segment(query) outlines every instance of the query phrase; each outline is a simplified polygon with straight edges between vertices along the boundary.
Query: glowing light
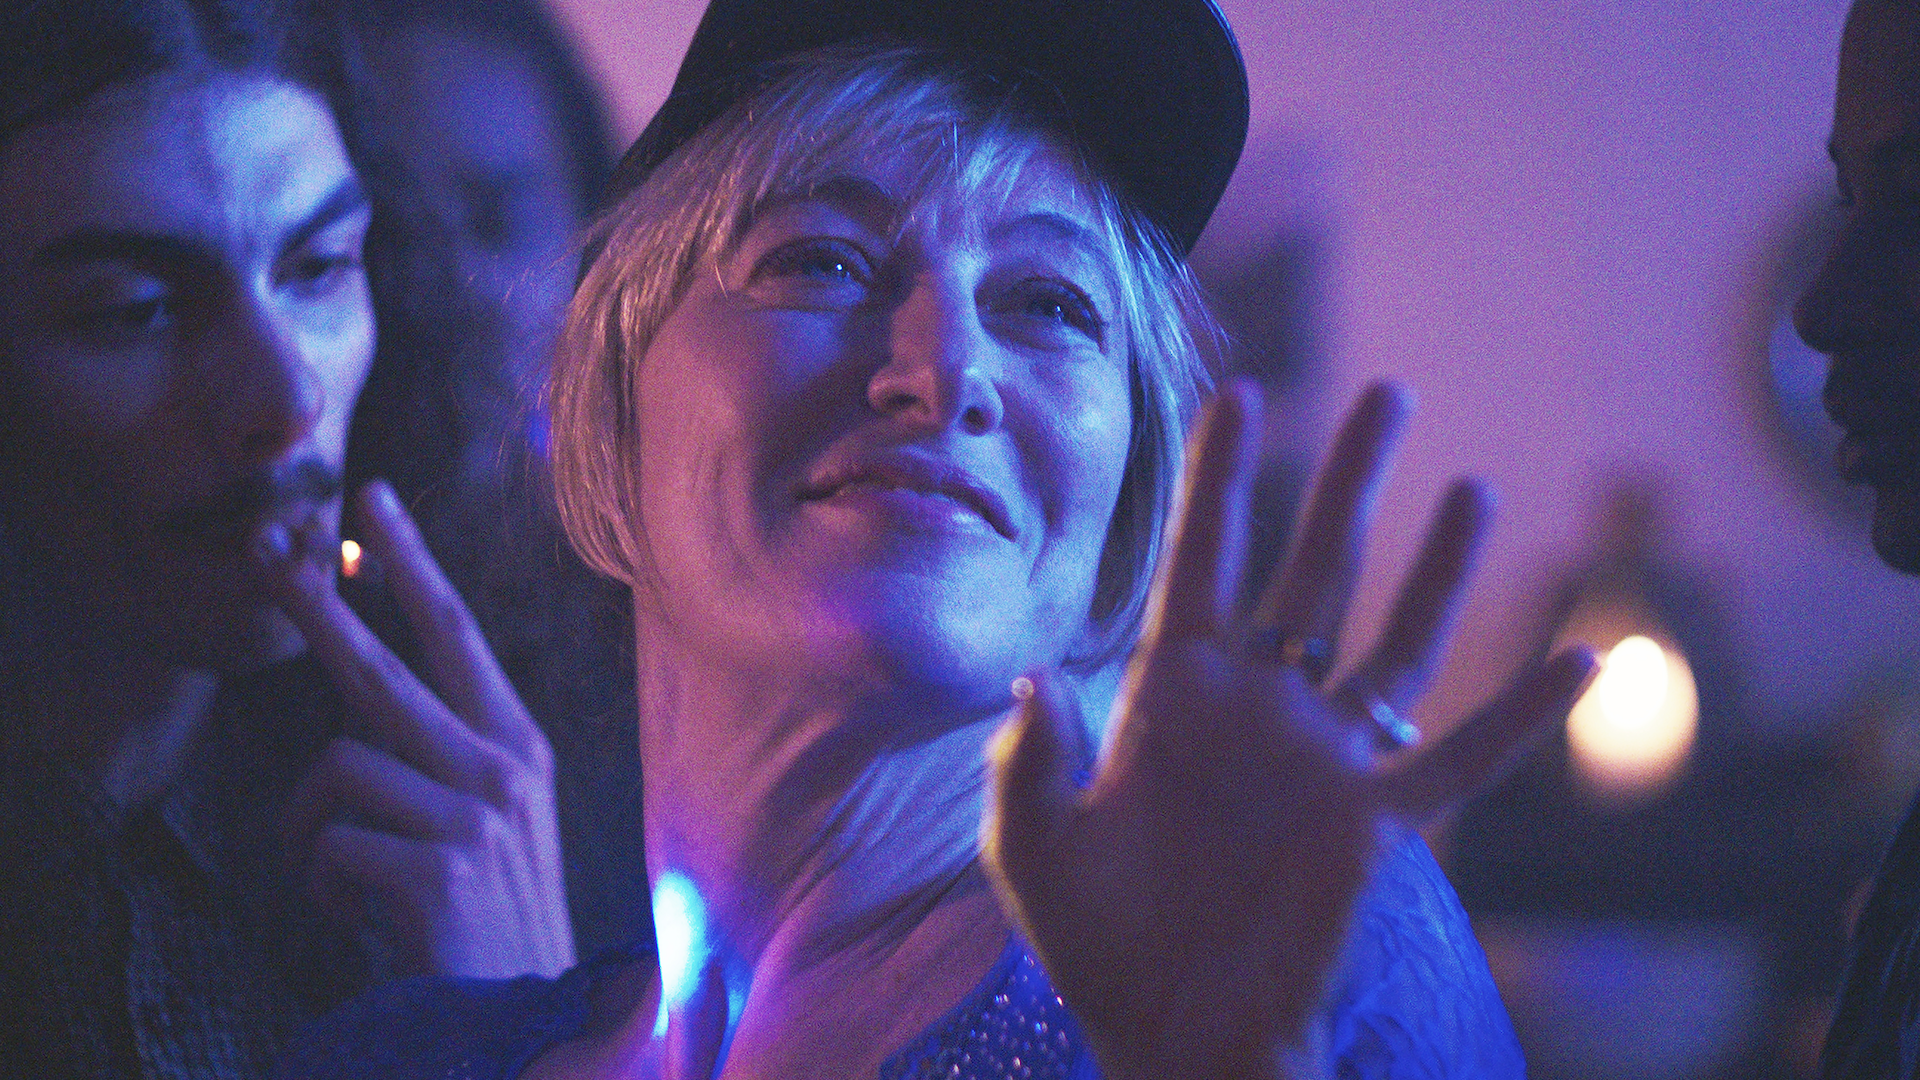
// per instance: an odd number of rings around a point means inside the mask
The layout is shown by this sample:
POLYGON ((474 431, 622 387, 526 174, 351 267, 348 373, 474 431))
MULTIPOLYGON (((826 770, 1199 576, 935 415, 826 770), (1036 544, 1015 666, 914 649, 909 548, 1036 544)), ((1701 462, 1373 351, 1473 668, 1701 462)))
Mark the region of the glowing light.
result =
POLYGON ((355 540, 347 539, 341 541, 341 573, 348 578, 355 578, 361 570, 363 553, 360 545, 355 540))
POLYGON ((1574 758, 1581 771, 1604 792, 1617 795, 1644 794, 1668 781, 1684 763, 1693 745, 1698 717, 1697 689, 1689 666, 1678 650, 1670 650, 1643 634, 1625 637, 1607 653, 1601 674, 1569 715, 1567 731, 1574 758))
POLYGON ((660 1005, 656 1020, 655 1037, 664 1037, 667 1031, 669 1011, 682 1005, 691 997, 710 956, 705 906, 692 882, 684 874, 670 871, 661 875, 653 890, 652 909, 656 933, 656 945, 662 976, 660 1005))

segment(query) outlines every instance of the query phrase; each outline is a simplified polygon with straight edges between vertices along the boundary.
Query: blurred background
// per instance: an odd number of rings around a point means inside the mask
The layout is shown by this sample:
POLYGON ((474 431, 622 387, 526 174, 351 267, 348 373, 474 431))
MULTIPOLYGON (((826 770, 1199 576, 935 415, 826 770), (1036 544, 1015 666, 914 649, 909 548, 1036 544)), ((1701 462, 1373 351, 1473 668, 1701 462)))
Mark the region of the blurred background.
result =
MULTIPOLYGON (((1349 641, 1370 637, 1448 479, 1461 471, 1490 477, 1502 495, 1502 517, 1450 663, 1419 718, 1432 734, 1485 698, 1525 656, 1553 639, 1586 640, 1610 656, 1609 671, 1567 727, 1505 784, 1430 836, 1470 908, 1538 1078, 1810 1077, 1862 885, 1920 777, 1920 585, 1881 568, 1866 543, 1862 503, 1831 481, 1831 438, 1817 405, 1824 364, 1797 344, 1784 318, 1832 224, 1833 184, 1824 151, 1843 0, 1749 0, 1745 3, 1458 0, 1222 0, 1250 66, 1254 112, 1246 156, 1194 260, 1240 343, 1236 362, 1276 395, 1265 543, 1279 545, 1303 476, 1349 400, 1367 381, 1391 374, 1414 388, 1421 406, 1385 500, 1349 641)), ((634 136, 667 90, 702 0, 556 0, 556 8, 605 87, 622 142, 634 136)))

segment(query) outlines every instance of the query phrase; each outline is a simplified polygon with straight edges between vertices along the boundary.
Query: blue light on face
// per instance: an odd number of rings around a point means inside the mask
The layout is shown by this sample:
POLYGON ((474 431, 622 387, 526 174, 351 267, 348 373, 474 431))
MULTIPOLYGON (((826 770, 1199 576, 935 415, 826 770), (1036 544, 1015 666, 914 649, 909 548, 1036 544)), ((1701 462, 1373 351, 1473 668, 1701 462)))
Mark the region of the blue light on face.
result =
POLYGON ((667 1032, 669 1012, 686 1003, 694 991, 711 954, 705 906, 693 884, 686 876, 677 872, 668 872, 661 875, 653 890, 652 907, 656 933, 656 943, 662 977, 660 1005, 656 1020, 655 1037, 664 1037, 667 1032))

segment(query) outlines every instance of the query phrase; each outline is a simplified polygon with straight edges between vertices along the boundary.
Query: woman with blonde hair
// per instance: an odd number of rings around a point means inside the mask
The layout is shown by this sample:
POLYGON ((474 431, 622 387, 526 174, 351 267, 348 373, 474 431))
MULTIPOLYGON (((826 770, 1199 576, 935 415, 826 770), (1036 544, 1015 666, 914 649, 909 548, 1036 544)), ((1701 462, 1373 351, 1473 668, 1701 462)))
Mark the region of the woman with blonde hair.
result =
POLYGON ((668 102, 624 162, 564 331, 551 389, 556 485, 569 534, 589 562, 633 588, 648 862, 659 948, 605 956, 552 983, 418 984, 373 1000, 312 1037, 298 1075, 925 1077, 1520 1076, 1520 1055, 1463 913, 1408 823, 1475 789, 1529 730, 1564 712, 1592 665, 1582 654, 1531 665, 1484 712, 1429 749, 1403 717, 1432 673, 1488 515, 1486 492, 1467 481, 1450 491, 1379 644, 1330 679, 1372 496, 1409 408, 1403 391, 1372 388, 1344 427, 1290 558, 1253 611, 1235 610, 1260 409, 1251 387, 1227 386, 1181 444, 1212 387, 1203 359, 1214 334, 1183 262, 1237 160, 1246 125, 1245 75, 1229 30, 1211 3, 982 2, 936 8, 885 0, 719 0, 709 8, 668 102), (1082 722, 1074 682, 1132 655, 1123 691, 1108 723, 1082 722))

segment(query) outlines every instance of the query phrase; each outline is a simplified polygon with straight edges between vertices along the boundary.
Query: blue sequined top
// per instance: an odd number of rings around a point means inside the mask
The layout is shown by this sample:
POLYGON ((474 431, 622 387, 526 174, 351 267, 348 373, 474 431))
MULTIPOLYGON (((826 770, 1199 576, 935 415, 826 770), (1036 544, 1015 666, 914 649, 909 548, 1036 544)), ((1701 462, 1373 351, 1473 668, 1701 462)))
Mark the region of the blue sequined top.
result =
MULTIPOLYGON (((1516 1080, 1525 1076, 1522 1054, 1463 910, 1425 845, 1414 835, 1388 853, 1360 904, 1349 949, 1328 998, 1322 1021, 1338 1080, 1516 1080)), ((509 981, 418 979, 383 987, 310 1028, 281 1064, 286 1080, 513 1080, 547 1049, 582 1032, 595 986, 628 964, 653 961, 650 953, 638 947, 607 952, 553 981, 529 976, 509 981)), ((1032 954, 1016 939, 977 987, 917 1040, 884 1062, 879 1080, 1099 1080, 1087 1042, 1032 954)))

